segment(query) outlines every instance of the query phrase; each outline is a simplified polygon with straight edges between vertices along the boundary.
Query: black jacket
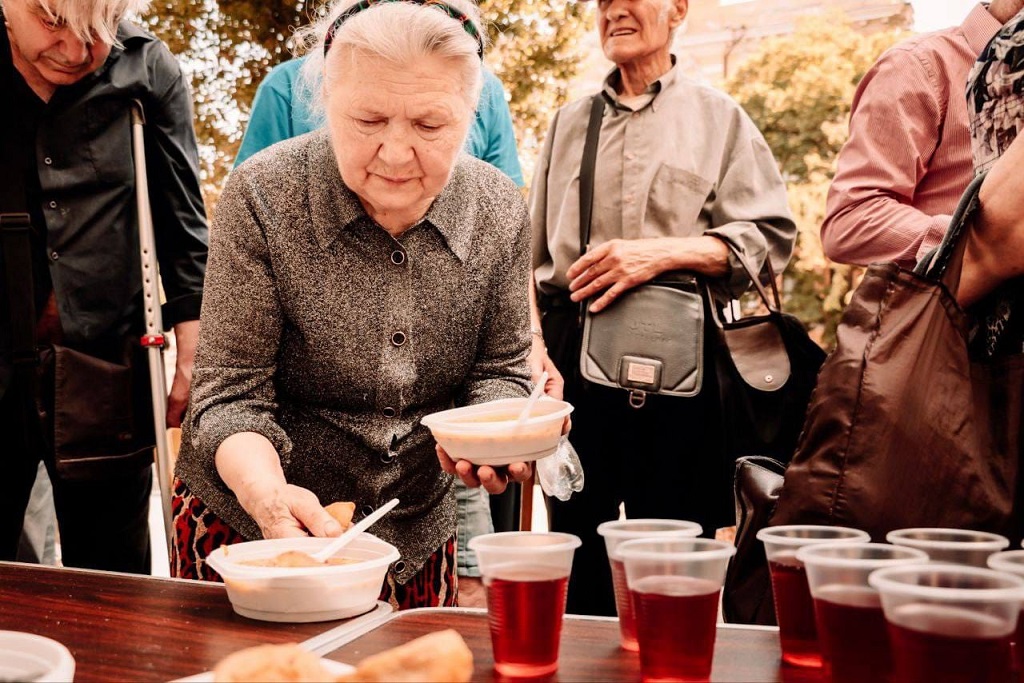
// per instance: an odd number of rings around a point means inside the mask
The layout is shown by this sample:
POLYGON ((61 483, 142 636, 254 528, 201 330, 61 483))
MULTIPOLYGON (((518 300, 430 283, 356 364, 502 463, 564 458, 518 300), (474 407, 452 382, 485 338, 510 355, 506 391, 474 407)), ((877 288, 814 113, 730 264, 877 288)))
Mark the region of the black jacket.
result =
MULTIPOLYGON (((24 169, 29 210, 40 238, 34 243, 36 300, 54 290, 66 346, 90 349, 120 345, 125 334, 139 332, 142 326, 140 261, 135 214, 135 184, 131 152, 130 103, 139 99, 145 110, 147 172, 162 284, 166 297, 162 318, 166 327, 199 317, 207 253, 208 233, 199 180, 199 168, 190 91, 178 63, 161 41, 124 21, 118 29, 118 42, 102 68, 73 85, 59 88, 47 105, 37 101, 13 66, 7 32, 0 29, 0 67, 13 76, 15 86, 4 105, 23 127, 35 127, 34 158, 14 159, 17 155, 5 144, 0 164, 20 163, 24 169)), ((5 277, 0 276, 0 397, 8 384, 11 323, 5 277)))

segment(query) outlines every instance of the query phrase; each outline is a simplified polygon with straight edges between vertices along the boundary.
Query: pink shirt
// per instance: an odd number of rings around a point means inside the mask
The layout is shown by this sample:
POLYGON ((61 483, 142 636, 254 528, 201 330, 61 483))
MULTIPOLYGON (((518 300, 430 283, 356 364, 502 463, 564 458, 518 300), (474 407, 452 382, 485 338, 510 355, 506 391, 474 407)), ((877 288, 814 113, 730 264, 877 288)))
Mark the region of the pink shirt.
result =
POLYGON ((973 9, 961 26, 915 37, 887 50, 860 82, 852 104, 849 139, 839 154, 837 171, 828 194, 826 217, 820 232, 826 256, 836 261, 861 265, 893 260, 908 268, 942 239, 959 199, 974 174, 965 90, 968 73, 980 53, 1001 26, 981 3, 973 9))

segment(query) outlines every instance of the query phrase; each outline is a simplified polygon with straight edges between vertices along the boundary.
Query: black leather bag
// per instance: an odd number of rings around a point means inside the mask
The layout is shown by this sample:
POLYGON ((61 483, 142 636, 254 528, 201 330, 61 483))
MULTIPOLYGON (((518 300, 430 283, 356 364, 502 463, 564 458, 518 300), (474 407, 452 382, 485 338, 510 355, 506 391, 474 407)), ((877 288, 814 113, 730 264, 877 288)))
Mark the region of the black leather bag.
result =
POLYGON ((770 259, 765 260, 771 297, 741 251, 731 241, 723 239, 735 258, 744 268, 761 300, 765 313, 732 320, 727 320, 708 288, 707 301, 713 323, 709 354, 717 379, 725 452, 731 458, 751 455, 768 456, 784 463, 788 463, 794 453, 818 374, 827 354, 810 338, 801 320, 783 312, 770 259))

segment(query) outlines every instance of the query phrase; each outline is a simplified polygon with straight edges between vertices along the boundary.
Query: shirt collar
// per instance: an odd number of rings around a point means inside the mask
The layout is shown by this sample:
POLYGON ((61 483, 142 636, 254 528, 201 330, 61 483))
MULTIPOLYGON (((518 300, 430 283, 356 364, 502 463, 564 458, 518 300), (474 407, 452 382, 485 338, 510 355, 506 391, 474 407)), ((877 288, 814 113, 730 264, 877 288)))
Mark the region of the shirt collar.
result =
MULTIPOLYGON (((316 238, 321 247, 326 250, 336 241, 343 230, 351 229, 361 221, 370 219, 358 197, 341 179, 331 145, 328 130, 323 128, 312 134, 307 155, 309 186, 308 200, 310 204, 316 238)), ((471 226, 475 223, 476 202, 472 201, 468 170, 463 162, 467 156, 464 151, 457 160, 451 177, 442 192, 437 196, 419 225, 431 226, 438 231, 453 254, 463 262, 468 257, 472 238, 471 226)))
POLYGON ((987 5, 978 3, 961 24, 961 31, 969 46, 976 56, 980 54, 1002 26, 997 19, 990 14, 987 5))
MULTIPOLYGON (((645 92, 655 95, 649 103, 653 111, 657 111, 659 106, 658 95, 673 84, 677 77, 678 72, 676 55, 670 55, 672 65, 668 71, 649 85, 645 92)), ((621 82, 621 70, 616 66, 606 77, 604 81, 603 92, 609 104, 616 108, 623 109, 616 88, 621 82)))

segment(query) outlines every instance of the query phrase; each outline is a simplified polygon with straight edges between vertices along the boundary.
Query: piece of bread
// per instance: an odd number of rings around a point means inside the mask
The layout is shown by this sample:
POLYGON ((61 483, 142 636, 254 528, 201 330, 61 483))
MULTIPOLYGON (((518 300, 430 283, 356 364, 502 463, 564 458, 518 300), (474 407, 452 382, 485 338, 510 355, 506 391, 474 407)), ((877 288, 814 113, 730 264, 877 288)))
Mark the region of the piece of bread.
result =
POLYGON ((324 669, 318 656, 302 648, 296 643, 276 645, 262 645, 243 649, 224 658, 214 668, 214 682, 219 683, 242 683, 256 681, 271 683, 296 683, 317 682, 330 680, 331 674, 324 669))
POLYGON ((341 526, 343 531, 352 526, 352 519, 355 509, 355 502, 343 502, 339 501, 326 506, 326 510, 341 526))
POLYGON ((358 664, 355 671, 334 679, 339 683, 466 683, 473 675, 473 655, 460 634, 454 630, 448 629, 423 636, 407 643, 366 658, 358 664))

